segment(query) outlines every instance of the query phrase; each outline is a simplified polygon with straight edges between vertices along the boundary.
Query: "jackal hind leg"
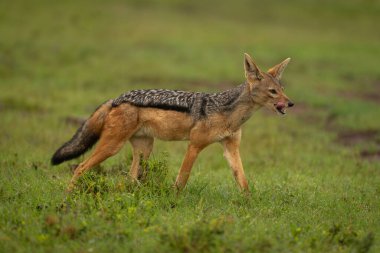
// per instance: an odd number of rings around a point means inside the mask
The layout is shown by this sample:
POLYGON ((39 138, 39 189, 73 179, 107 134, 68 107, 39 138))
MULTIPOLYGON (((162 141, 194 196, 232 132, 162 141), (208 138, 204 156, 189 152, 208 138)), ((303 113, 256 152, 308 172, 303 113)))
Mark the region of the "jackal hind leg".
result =
POLYGON ((74 174, 69 184, 67 191, 71 191, 74 187, 76 182, 80 176, 88 170, 95 166, 99 164, 108 158, 118 153, 125 143, 135 132, 137 128, 137 121, 132 119, 135 113, 126 113, 120 109, 118 110, 112 111, 106 121, 103 129, 98 143, 90 157, 83 162, 75 169, 74 174), (129 119, 127 123, 127 119, 129 119))
POLYGON ((144 172, 142 166, 142 161, 148 159, 151 153, 153 148, 154 138, 148 137, 132 137, 130 140, 133 150, 133 160, 131 166, 130 172, 130 176, 133 181, 138 181, 136 180, 142 179, 144 172))
POLYGON ((244 171, 240 156, 240 152, 239 150, 241 135, 241 131, 239 130, 233 135, 224 139, 221 143, 222 143, 224 150, 224 155, 229 164, 230 167, 233 172, 234 177, 240 188, 242 190, 249 192, 249 189, 247 180, 244 171))

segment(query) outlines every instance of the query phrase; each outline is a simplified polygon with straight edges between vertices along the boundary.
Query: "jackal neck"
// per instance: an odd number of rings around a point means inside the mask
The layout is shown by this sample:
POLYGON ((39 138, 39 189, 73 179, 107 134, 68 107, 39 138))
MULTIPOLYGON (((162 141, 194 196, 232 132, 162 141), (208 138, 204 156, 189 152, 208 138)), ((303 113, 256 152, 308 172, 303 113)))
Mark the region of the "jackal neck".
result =
POLYGON ((262 106, 253 100, 253 96, 251 92, 250 85, 247 83, 241 85, 242 89, 242 90, 238 98, 234 103, 232 108, 231 111, 228 116, 228 123, 231 127, 232 128, 236 130, 250 118, 254 112, 261 108, 262 106))

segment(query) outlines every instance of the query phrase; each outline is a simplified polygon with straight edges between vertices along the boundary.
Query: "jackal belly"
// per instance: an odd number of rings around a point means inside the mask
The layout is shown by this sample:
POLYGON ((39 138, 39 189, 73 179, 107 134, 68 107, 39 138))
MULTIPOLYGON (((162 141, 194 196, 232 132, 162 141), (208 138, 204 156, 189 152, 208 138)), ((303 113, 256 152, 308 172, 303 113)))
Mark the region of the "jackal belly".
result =
POLYGON ((152 137, 157 138, 163 140, 188 140, 190 135, 190 131, 192 127, 193 123, 193 119, 190 115, 186 113, 169 110, 165 110, 153 108, 140 108, 139 113, 139 122, 141 125, 140 129, 133 136, 140 137, 152 137))

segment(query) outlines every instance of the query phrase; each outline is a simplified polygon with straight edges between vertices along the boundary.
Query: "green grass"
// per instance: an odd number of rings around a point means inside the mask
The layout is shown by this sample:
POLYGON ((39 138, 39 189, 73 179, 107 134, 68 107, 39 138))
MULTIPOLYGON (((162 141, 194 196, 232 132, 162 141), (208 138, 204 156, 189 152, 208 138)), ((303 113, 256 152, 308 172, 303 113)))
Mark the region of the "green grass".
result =
POLYGON ((213 0, 206 3, 179 0, 151 1, 14 1, 0 1, 0 252, 380 252, 380 157, 375 155, 368 159, 360 155, 364 151, 379 152, 380 49, 378 45, 379 1, 240 1, 226 2, 213 0), (131 153, 129 144, 119 154, 84 176, 73 194, 67 195, 64 191, 71 176, 69 165, 77 163, 83 158, 53 168, 48 162, 57 147, 72 136, 77 126, 65 123, 68 117, 87 117, 99 104, 128 90, 139 88, 170 88, 203 91, 214 91, 243 82, 243 52, 249 52, 264 70, 288 57, 293 58, 284 75, 287 95, 297 104, 284 118, 262 109, 244 125, 241 151, 244 166, 253 193, 247 196, 239 192, 218 144, 212 145, 202 152, 193 169, 188 185, 178 197, 173 193, 172 185, 186 149, 185 142, 156 142, 146 180, 138 185, 130 184, 127 178, 131 153))

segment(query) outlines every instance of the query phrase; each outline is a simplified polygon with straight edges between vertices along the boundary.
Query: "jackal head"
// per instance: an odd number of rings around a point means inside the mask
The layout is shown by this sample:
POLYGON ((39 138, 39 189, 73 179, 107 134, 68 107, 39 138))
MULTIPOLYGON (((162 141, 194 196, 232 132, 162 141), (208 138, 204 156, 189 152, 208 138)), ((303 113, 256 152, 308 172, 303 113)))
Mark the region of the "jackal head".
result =
POLYGON ((251 97, 254 102, 258 104, 266 107, 272 110, 281 114, 285 114, 286 108, 291 107, 294 105, 290 100, 284 93, 284 89, 280 81, 283 72, 290 60, 290 58, 285 59, 284 61, 277 65, 271 68, 266 72, 261 71, 257 66, 249 55, 245 54, 244 62, 245 74, 250 90, 251 97))

